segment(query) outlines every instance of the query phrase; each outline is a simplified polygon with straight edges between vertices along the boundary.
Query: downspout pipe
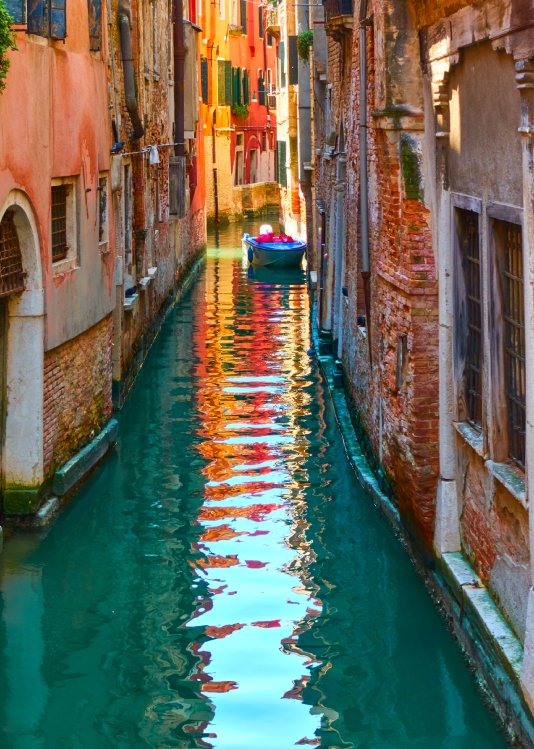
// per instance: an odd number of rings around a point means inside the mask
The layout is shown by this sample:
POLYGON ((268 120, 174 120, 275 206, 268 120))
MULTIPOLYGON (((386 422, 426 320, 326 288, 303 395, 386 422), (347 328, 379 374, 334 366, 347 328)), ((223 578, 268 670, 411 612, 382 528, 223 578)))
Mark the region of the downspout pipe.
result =
POLYGON ((366 45, 367 9, 367 0, 362 0, 360 10, 359 43, 360 91, 359 141, 360 213, 361 276, 363 281, 365 310, 370 365, 372 366, 371 323, 370 284, 369 231, 368 213, 369 209, 368 182, 368 140, 367 117, 368 113, 367 106, 367 49, 366 45))
POLYGON ((174 104, 175 126, 174 140, 175 142, 175 156, 183 158, 185 154, 184 144, 184 102, 185 50, 183 20, 183 0, 173 0, 173 45, 174 67, 174 104))
POLYGON ((127 108, 134 131, 133 134, 133 139, 137 140, 144 135, 144 128, 139 113, 136 93, 134 63, 131 33, 131 8, 129 0, 120 0, 118 10, 119 38, 120 38, 121 56, 123 67, 125 99, 127 108))

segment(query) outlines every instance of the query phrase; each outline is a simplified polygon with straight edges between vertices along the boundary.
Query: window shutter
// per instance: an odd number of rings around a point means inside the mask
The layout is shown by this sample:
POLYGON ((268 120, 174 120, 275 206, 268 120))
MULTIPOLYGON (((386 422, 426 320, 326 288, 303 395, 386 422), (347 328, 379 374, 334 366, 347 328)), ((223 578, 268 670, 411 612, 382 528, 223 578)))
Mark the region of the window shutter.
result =
POLYGON ((14 24, 20 24, 24 23, 26 19, 25 14, 25 9, 26 3, 22 0, 5 0, 5 6, 8 12, 13 19, 14 24))
POLYGON ((248 105, 250 104, 250 98, 249 75, 249 71, 245 70, 243 73, 243 104, 248 105))
POLYGON ((90 49, 92 51, 99 51, 102 47, 102 0, 87 0, 88 6, 88 17, 89 29, 90 49))
POLYGON ((243 102, 243 72, 241 68, 236 68, 237 86, 237 104, 241 105, 243 102))
POLYGON ((282 88, 286 86, 286 72, 285 49, 285 42, 281 41, 279 45, 280 64, 280 68, 281 86, 282 88))
POLYGON ((265 105, 266 101, 265 85, 265 81, 263 77, 259 76, 258 79, 258 101, 260 105, 265 105))
POLYGON ((218 85, 217 94, 218 98, 217 103, 219 106, 223 106, 226 102, 226 91, 225 86, 226 74, 226 61, 220 60, 217 62, 218 80, 218 85))
POLYGON ((242 34, 247 34, 247 0, 240 0, 241 23, 242 34))
POLYGON ((42 36, 47 36, 45 27, 48 16, 47 12, 48 8, 45 4, 45 0, 28 0, 27 5, 28 12, 27 25, 28 34, 30 33, 42 36))
POLYGON ((232 105, 238 104, 238 78, 237 74, 238 72, 237 68, 232 68, 232 105))
POLYGON ((260 38, 264 38, 264 23, 263 6, 261 3, 258 7, 258 34, 260 38))
POLYGON ((231 106, 232 102, 232 71, 231 60, 224 61, 225 83, 225 96, 224 101, 226 105, 231 106))
POLYGON ((287 188, 286 160, 286 141, 277 141, 277 180, 280 185, 287 188))
POLYGON ((208 61, 206 57, 201 57, 201 91, 202 99, 203 103, 208 103, 208 61))
POLYGON ((288 36, 288 43, 289 79, 289 85, 298 85, 298 61, 297 40, 297 36, 288 36))
POLYGON ((50 0, 50 38, 57 39, 64 39, 66 36, 66 0, 50 0))

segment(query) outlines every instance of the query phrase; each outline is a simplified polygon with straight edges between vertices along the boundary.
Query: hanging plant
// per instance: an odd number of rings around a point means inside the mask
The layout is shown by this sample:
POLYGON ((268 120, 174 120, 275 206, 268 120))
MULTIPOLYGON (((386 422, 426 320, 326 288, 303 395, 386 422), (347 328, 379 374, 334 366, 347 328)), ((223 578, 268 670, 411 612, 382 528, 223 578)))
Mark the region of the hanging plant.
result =
POLYGON ((313 45, 313 30, 307 30, 298 34, 297 39, 297 48, 298 54, 301 60, 308 63, 310 50, 313 45))
POLYGON ((3 0, 0 0, 0 93, 5 87, 6 83, 6 79, 10 64, 7 54, 8 50, 13 50, 17 49, 15 39, 15 35, 11 28, 13 21, 4 4, 3 0))
POLYGON ((243 104, 233 104, 231 108, 232 113, 239 119, 247 118, 249 113, 248 106, 243 104))

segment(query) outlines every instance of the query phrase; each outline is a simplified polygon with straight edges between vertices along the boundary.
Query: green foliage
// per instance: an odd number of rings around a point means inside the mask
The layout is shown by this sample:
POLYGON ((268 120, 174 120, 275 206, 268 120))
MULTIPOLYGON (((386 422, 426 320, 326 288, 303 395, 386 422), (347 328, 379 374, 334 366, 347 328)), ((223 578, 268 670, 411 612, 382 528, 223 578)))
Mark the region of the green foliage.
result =
POLYGON ((306 62, 309 60, 309 56, 310 50, 313 45, 313 30, 307 30, 298 34, 297 39, 297 49, 300 59, 306 62))
POLYGON ((7 75, 10 63, 7 54, 8 50, 13 50, 17 49, 15 41, 15 36, 11 28, 13 21, 2 0, 0 0, 0 92, 5 88, 7 75))
POLYGON ((247 118, 249 113, 248 106, 243 104, 233 104, 231 108, 232 113, 239 119, 243 119, 247 118))

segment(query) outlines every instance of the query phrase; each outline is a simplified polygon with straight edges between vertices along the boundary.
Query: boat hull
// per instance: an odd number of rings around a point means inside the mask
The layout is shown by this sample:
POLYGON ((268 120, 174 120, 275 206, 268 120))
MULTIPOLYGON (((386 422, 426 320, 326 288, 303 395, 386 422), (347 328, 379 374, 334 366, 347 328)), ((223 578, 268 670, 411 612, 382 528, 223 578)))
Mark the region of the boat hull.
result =
POLYGON ((258 243, 246 236, 243 239, 243 248, 247 253, 249 261, 255 266, 270 268, 300 268, 306 249, 306 244, 302 242, 280 243, 258 243))

